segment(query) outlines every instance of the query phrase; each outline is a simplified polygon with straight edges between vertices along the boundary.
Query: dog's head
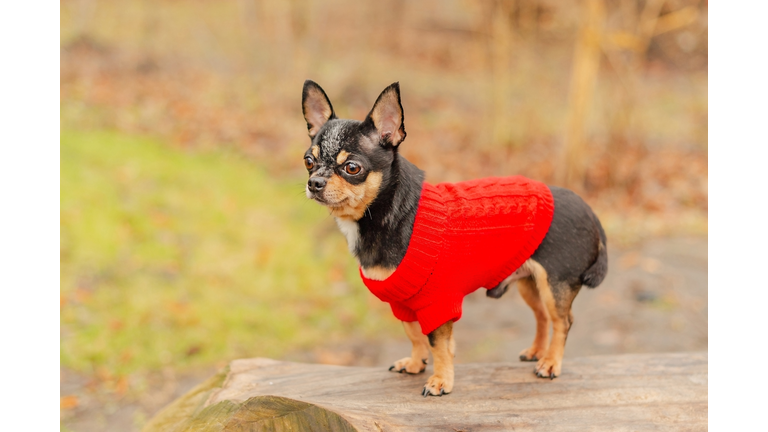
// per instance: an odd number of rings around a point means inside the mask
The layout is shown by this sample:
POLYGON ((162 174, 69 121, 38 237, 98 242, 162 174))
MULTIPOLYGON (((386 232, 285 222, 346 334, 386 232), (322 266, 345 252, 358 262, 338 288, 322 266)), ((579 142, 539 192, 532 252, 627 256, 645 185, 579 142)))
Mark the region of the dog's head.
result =
POLYGON ((311 143, 304 156, 304 162, 309 174, 306 190, 306 196, 328 207, 332 215, 344 219, 359 220, 364 214, 366 209, 388 184, 399 144, 405 139, 406 133, 398 83, 392 84, 381 93, 367 117, 362 121, 338 119, 326 94, 320 86, 308 79, 303 86, 302 105, 311 143))

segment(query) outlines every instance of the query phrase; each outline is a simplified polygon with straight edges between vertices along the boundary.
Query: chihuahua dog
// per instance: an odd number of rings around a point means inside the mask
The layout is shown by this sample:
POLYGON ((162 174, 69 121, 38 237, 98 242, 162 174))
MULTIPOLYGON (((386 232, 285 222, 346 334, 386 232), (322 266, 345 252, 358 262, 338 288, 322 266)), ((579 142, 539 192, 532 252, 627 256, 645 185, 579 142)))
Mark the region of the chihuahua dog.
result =
POLYGON ((475 290, 486 287, 488 297, 500 298, 515 281, 522 297, 533 311, 537 325, 533 344, 519 354, 520 361, 536 361, 535 375, 552 379, 560 375, 566 338, 573 323, 571 305, 582 286, 597 287, 607 274, 606 236, 597 217, 582 199, 567 189, 552 187, 518 176, 431 185, 424 181, 424 173, 397 152, 406 135, 399 83, 392 84, 381 93, 364 121, 338 119, 324 89, 308 79, 303 86, 302 107, 311 143, 303 158, 310 177, 305 188, 307 197, 327 207, 347 241, 349 249, 359 263, 362 280, 377 297, 389 303, 412 343, 411 356, 395 361, 389 370, 412 374, 424 372, 431 351, 435 369, 420 394, 438 396, 452 392, 454 384, 453 360, 455 349, 452 324, 460 318, 462 297, 475 290))

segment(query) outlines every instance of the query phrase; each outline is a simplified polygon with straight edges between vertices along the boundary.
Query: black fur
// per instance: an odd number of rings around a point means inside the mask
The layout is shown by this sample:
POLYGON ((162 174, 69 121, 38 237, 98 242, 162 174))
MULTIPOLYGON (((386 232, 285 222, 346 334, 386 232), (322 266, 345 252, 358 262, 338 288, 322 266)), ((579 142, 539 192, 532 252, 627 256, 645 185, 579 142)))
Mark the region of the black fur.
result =
POLYGON ((382 181, 382 188, 378 196, 368 208, 368 213, 358 223, 360 234, 356 255, 362 266, 372 266, 397 267, 404 257, 406 253, 412 232, 425 173, 396 153, 387 183, 382 181))
POLYGON ((550 284, 554 287, 563 283, 572 287, 584 285, 595 287, 601 283, 607 272, 607 257, 606 238, 601 224, 590 208, 578 195, 567 189, 551 186, 550 189, 553 195, 555 206, 552 223, 547 234, 531 258, 540 263, 547 272, 550 284))
POLYGON ((506 293, 508 289, 510 284, 506 283, 502 281, 495 287, 486 291, 486 296, 497 299, 502 297, 506 293))
MULTIPOLYGON (((335 173, 351 184, 358 185, 367 181, 371 172, 381 172, 382 180, 378 194, 361 219, 357 221, 359 232, 358 242, 353 252, 363 267, 379 266, 393 268, 399 265, 406 253, 412 231, 424 176, 422 171, 398 154, 398 146, 405 138, 404 118, 398 83, 393 83, 382 92, 367 117, 363 121, 335 119, 335 114, 319 129, 304 157, 312 157, 312 146, 319 146, 320 153, 315 165, 309 172, 311 178, 318 176, 328 179, 335 173), (400 141, 393 142, 391 135, 382 135, 377 129, 372 118, 374 111, 387 94, 396 96, 395 100, 400 111, 400 141), (350 154, 345 163, 354 162, 364 169, 357 175, 348 175, 344 170, 344 165, 337 164, 336 157, 342 149, 350 154)), ((332 111, 332 106, 325 93, 316 83, 307 80, 304 85, 302 100, 305 118, 307 114, 304 102, 308 96, 308 88, 318 88, 332 111)))
POLYGON ((320 156, 315 167, 309 173, 311 177, 318 176, 329 178, 335 172, 351 184, 356 185, 365 182, 370 172, 382 172, 382 183, 378 195, 368 208, 364 216, 358 221, 359 231, 359 240, 354 252, 361 265, 365 267, 377 266, 396 267, 405 256, 412 231, 424 176, 424 172, 398 154, 398 147, 378 142, 375 138, 375 129, 369 121, 340 120, 336 119, 327 122, 313 139, 310 148, 305 152, 305 157, 312 156, 311 149, 314 144, 320 147, 320 156), (360 164, 364 171, 356 176, 349 176, 343 169, 343 165, 337 165, 336 156, 342 149, 351 154, 347 160, 360 164))

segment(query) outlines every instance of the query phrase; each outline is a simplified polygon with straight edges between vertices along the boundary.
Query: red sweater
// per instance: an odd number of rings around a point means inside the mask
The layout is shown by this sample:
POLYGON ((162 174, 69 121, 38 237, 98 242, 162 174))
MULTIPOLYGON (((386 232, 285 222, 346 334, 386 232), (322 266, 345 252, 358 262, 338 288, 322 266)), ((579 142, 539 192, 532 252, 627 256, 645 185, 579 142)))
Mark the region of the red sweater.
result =
POLYGON ((499 178, 487 178, 457 183, 424 184, 408 249, 405 256, 393 274, 383 281, 367 279, 360 271, 363 282, 375 296, 391 305, 394 315, 402 321, 419 321, 423 334, 428 334, 450 320, 457 321, 461 318, 463 297, 482 287, 493 288, 517 269, 531 256, 546 235, 553 217, 554 202, 549 188, 542 183, 519 176, 499 178))

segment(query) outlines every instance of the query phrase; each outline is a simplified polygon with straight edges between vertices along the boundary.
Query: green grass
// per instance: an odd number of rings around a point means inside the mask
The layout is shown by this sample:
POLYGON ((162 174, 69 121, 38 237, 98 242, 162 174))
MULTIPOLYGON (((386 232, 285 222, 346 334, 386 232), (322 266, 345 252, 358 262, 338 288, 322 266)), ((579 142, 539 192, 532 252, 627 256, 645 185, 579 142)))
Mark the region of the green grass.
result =
POLYGON ((384 329, 398 329, 386 306, 374 298, 360 282, 355 263, 325 209, 303 197, 303 178, 272 179, 254 163, 224 151, 194 152, 175 149, 152 140, 110 133, 64 131, 61 136, 61 365, 83 371, 102 370, 119 375, 171 365, 176 368, 211 365, 242 356, 277 356, 347 337, 367 337, 384 329))

